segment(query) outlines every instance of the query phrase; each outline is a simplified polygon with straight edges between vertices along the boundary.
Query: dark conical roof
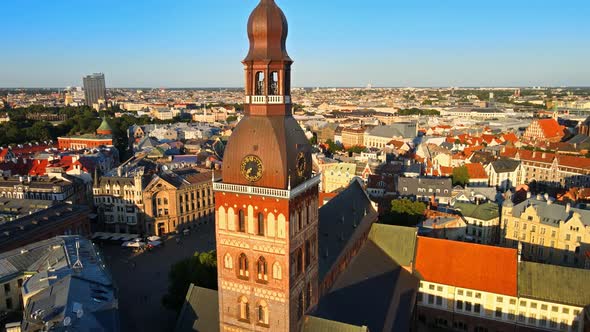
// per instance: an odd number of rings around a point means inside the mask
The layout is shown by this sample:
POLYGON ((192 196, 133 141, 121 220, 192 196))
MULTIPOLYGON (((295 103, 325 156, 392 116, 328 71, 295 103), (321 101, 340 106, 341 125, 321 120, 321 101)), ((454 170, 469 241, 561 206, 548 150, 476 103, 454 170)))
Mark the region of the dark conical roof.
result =
POLYGON ((250 47, 249 52, 243 62, 262 60, 287 61, 292 62, 286 50, 286 41, 288 33, 288 25, 287 20, 283 12, 277 5, 274 0, 261 0, 259 4, 253 11, 248 22, 248 34, 250 42, 250 47))

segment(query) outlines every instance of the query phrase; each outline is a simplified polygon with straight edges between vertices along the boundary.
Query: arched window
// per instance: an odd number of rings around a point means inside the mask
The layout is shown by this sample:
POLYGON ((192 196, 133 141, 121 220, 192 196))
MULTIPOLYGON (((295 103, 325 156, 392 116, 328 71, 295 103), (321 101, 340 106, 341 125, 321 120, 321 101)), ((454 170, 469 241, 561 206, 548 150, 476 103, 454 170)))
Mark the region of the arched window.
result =
POLYGON ((308 283, 307 286, 307 290, 305 300, 305 307, 308 308, 310 307, 311 303, 312 296, 313 292, 312 284, 310 283, 308 283))
POLYGON ((247 257, 243 252, 239 257, 239 276, 244 277, 249 277, 248 265, 248 261, 247 257))
POLYGON ((258 231, 258 235, 263 236, 265 235, 264 221, 264 217, 263 213, 258 213, 258 220, 257 225, 258 231))
POLYGON ((239 223, 238 228, 239 232, 246 232, 245 215, 243 210, 239 210, 238 217, 239 215, 239 223))
POLYGON ((249 321, 250 318, 249 305, 248 299, 244 296, 241 296, 238 301, 239 303, 239 316, 240 320, 249 321))
POLYGON ((282 278, 282 270, 281 265, 277 262, 276 261, 273 265, 273 278, 277 280, 281 280, 282 278))
POLYGON ((233 260, 230 254, 228 253, 227 253, 224 258, 224 264, 225 268, 232 269, 233 267, 233 260))
POLYGON ((296 276, 300 275, 302 273, 303 269, 303 259, 302 248, 298 248, 300 249, 297 249, 296 262, 296 276))
POLYGON ((269 95, 279 95, 279 84, 278 86, 279 77, 278 72, 275 71, 271 73, 270 78, 269 91, 269 95))
POLYGON ((311 258, 311 241, 309 240, 307 240, 305 244, 305 255, 304 253, 305 268, 307 268, 309 266, 311 258))
POLYGON ((257 320, 259 324, 261 324, 268 325, 269 321, 269 315, 268 304, 263 300, 261 301, 260 301, 257 307, 257 320))
POLYGON ((264 257, 260 256, 257 263, 257 268, 258 280, 262 281, 266 281, 268 280, 267 269, 267 263, 264 257))
POLYGON ((304 297, 303 292, 300 292, 298 296, 297 309, 297 318, 300 319, 302 318, 305 310, 304 305, 304 297))
POLYGON ((255 83, 255 95, 264 95, 264 91, 265 81, 264 83, 265 77, 264 72, 260 71, 258 73, 257 71, 255 78, 256 78, 255 83))

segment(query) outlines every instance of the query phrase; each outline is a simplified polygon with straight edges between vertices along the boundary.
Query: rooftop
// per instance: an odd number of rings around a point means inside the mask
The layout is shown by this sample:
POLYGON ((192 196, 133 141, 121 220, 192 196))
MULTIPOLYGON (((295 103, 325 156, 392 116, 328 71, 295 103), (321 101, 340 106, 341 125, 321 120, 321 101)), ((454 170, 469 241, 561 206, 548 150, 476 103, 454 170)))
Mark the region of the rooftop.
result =
POLYGON ((442 284, 506 295, 517 296, 517 251, 512 249, 481 245, 462 242, 422 237, 418 237, 415 269, 421 279, 442 284))
POLYGON ((481 204, 465 203, 461 202, 457 202, 453 205, 455 209, 460 210, 461 214, 465 217, 481 220, 487 221, 499 217, 499 209, 498 205, 494 203, 488 202, 481 204))
POLYGON ((22 327, 22 331, 36 331, 42 327, 50 327, 52 331, 67 331, 73 329, 83 331, 101 330, 114 331, 119 331, 118 303, 116 291, 109 273, 105 270, 103 261, 90 241, 78 236, 61 236, 17 249, 2 255, 8 255, 7 259, 18 257, 22 260, 33 262, 22 272, 35 273, 24 282, 22 290, 23 296, 26 300, 22 327))
POLYGON ((588 270, 560 266, 530 262, 521 262, 519 265, 518 284, 519 296, 534 299, 577 306, 587 306, 590 302, 590 287, 588 287, 589 274, 588 270))

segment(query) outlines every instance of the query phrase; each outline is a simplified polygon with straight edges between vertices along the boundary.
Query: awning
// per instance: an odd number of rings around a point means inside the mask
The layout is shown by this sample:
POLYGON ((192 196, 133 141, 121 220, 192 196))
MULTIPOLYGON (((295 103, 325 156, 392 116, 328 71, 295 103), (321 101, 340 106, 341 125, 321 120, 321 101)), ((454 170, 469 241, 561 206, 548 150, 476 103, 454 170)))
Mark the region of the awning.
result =
POLYGON ((101 236, 100 237, 101 240, 107 240, 111 238, 113 234, 111 233, 106 233, 101 236))
POLYGON ((102 232, 96 232, 92 235, 91 239, 95 239, 100 237, 104 235, 106 233, 102 232))

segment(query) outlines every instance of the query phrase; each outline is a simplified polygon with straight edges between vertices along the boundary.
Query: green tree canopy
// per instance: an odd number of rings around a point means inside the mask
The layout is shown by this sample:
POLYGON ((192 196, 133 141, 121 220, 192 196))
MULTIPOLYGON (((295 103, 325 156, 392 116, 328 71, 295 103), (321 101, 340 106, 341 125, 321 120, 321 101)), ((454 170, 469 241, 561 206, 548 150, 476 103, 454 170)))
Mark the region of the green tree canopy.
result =
POLYGON ((392 200, 390 212, 385 215, 381 218, 381 222, 386 224, 406 226, 416 226, 419 222, 423 220, 426 207, 426 203, 415 201, 405 198, 403 199, 398 199, 392 200))
POLYGON ((366 148, 362 146, 360 146, 356 145, 358 146, 353 146, 345 150, 348 152, 351 153, 360 153, 366 150, 366 148))
POLYGON ((342 151, 343 149, 343 147, 332 140, 330 139, 329 138, 326 142, 326 143, 328 146, 328 151, 331 153, 333 153, 337 151, 342 151))
POLYGON ((462 167, 457 167, 453 169, 452 178, 453 185, 456 186, 456 185, 465 186, 469 181, 469 176, 468 171, 466 166, 460 166, 462 167))
POLYGON ((162 304, 167 308, 177 311, 181 309, 187 292, 191 283, 197 286, 217 290, 217 264, 215 251, 201 253, 197 252, 193 256, 180 261, 172 266, 169 275, 169 285, 167 294, 162 299, 162 304))

